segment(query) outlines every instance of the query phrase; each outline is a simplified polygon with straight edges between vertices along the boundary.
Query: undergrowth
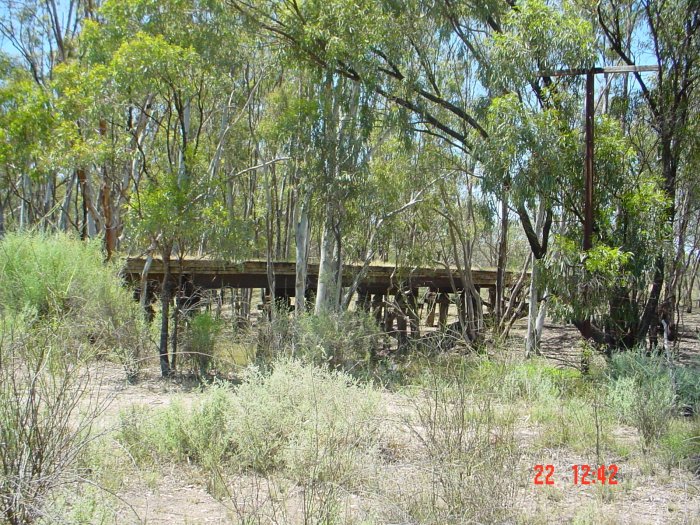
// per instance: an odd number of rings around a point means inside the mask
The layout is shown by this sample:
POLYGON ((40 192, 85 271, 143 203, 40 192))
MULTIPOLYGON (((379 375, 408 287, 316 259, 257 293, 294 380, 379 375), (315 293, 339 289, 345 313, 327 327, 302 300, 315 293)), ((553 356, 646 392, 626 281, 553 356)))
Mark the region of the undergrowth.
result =
POLYGON ((99 242, 83 242, 75 237, 61 234, 49 235, 37 233, 9 233, 0 241, 0 288, 4 291, 0 296, 0 313, 4 320, 3 325, 32 331, 41 326, 60 327, 67 346, 89 343, 97 353, 117 360, 124 366, 128 379, 136 379, 148 343, 147 330, 136 303, 120 278, 117 264, 105 264, 99 242))

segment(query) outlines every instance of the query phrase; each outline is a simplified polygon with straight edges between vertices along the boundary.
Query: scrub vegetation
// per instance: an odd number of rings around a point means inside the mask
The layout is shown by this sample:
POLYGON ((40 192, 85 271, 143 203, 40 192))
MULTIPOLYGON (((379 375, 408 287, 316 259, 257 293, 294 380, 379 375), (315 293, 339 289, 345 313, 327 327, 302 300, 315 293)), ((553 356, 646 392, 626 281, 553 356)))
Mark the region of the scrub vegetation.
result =
POLYGON ((696 0, 157 0, 0 0, 0 524, 239 523, 243 524, 700 523, 700 350, 697 277, 700 270, 700 90, 700 3, 696 0), (232 278, 223 268, 254 268, 256 279, 232 278))

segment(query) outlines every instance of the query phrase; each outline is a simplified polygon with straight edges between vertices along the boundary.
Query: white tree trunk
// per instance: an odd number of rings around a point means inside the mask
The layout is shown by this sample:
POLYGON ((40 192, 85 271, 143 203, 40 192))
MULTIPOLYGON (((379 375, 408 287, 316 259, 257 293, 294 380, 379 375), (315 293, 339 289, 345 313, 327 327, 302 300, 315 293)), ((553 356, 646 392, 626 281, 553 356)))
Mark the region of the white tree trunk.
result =
POLYGON ((31 180, 28 174, 24 173, 21 178, 22 186, 22 199, 20 208, 19 229, 22 230, 29 226, 31 221, 30 216, 31 189, 31 180))
POLYGON ((535 326, 536 340, 536 347, 539 348, 543 331, 547 308, 547 301, 546 299, 547 295, 546 290, 540 300, 539 310, 535 326))
POLYGON ((189 99, 184 103, 182 119, 183 125, 180 152, 179 150, 178 169, 178 187, 183 188, 189 177, 187 170, 186 153, 186 149, 189 139, 189 132, 191 116, 191 105, 189 99))
POLYGON ((295 300, 295 311, 297 315, 304 313, 305 309, 306 282, 309 246, 309 212, 310 194, 307 190, 298 211, 297 218, 295 224, 296 258, 295 300))
POLYGON ((321 313, 329 310, 331 303, 335 281, 334 263, 335 237, 332 225, 332 210, 330 205, 327 205, 326 214, 322 236, 319 269, 315 307, 315 314, 320 315, 321 313))
MULTIPOLYGON (((528 357, 539 353, 539 342, 544 323, 544 310, 542 316, 540 320, 540 314, 539 301, 540 297, 539 292, 539 275, 540 271, 537 259, 532 256, 532 265, 529 302, 528 320, 525 355, 528 357)), ((535 227, 535 232, 539 235, 543 227, 545 215, 545 206, 541 204, 535 227)))

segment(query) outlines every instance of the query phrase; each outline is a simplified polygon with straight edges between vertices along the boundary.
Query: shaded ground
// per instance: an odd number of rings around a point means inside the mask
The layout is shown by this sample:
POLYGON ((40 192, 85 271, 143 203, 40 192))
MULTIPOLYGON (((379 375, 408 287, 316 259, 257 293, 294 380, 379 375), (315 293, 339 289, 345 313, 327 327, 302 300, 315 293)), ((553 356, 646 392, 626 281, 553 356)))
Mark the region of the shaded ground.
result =
MULTIPOLYGON (((582 339, 577 329, 570 325, 560 325, 549 320, 545 323, 541 345, 542 354, 548 358, 563 365, 578 368, 580 364, 582 339)), ((678 338, 673 342, 674 356, 676 364, 686 365, 693 362, 697 362, 700 357, 700 312, 696 309, 692 314, 682 313, 679 325, 678 338)), ((522 342, 526 334, 527 319, 521 319, 514 324, 509 337, 509 342, 514 348, 522 346, 522 342)))

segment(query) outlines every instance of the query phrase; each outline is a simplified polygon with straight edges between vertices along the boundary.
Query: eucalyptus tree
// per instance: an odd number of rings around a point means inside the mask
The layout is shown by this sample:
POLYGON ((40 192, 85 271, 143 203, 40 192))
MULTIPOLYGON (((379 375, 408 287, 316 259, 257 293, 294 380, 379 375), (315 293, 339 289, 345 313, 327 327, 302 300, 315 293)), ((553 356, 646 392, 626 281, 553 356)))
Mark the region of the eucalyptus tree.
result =
MULTIPOLYGON (((24 70, 37 87, 47 92, 43 95, 50 109, 57 110, 53 105, 59 98, 54 81, 60 65, 70 63, 78 59, 78 38, 84 20, 93 16, 99 2, 72 0, 32 0, 17 2, 7 0, 0 3, 0 38, 4 50, 11 58, 17 70, 24 70)), ((63 156, 59 154, 52 159, 53 163, 33 163, 33 167, 24 169, 16 192, 19 203, 21 221, 26 227, 28 219, 39 221, 42 228, 56 228, 67 229, 70 222, 65 204, 73 195, 75 173, 67 166, 63 156), (64 198, 64 205, 60 213, 61 217, 56 225, 53 209, 55 199, 64 198)), ((47 158, 54 152, 67 149, 61 143, 63 130, 73 134, 62 120, 66 115, 54 110, 54 138, 43 149, 42 157, 47 158)), ((6 204, 13 207, 9 199, 6 204)), ((18 147, 24 147, 17 141, 18 147)), ((32 138, 27 136, 25 141, 32 138)))
POLYGON ((53 76, 56 65, 67 62, 76 56, 78 47, 77 43, 82 21, 93 16, 99 2, 75 0, 29 0, 18 2, 11 0, 3 0, 0 4, 0 35, 12 50, 37 84, 47 86, 53 76))
MULTIPOLYGON (((359 83, 408 113, 407 126, 440 137, 446 146, 462 153, 479 169, 484 168, 485 187, 502 202, 503 231, 507 227, 508 203, 519 217, 535 259, 545 258, 555 210, 570 226, 561 231, 573 237, 573 225, 583 219, 577 202, 581 189, 576 175, 580 165, 576 157, 579 123, 576 118, 581 98, 565 96, 576 92, 576 81, 557 81, 543 72, 559 68, 590 68, 600 55, 594 32, 602 30, 613 52, 627 64, 635 63, 629 50, 636 50, 644 29, 635 29, 638 20, 645 20, 662 67, 657 89, 648 88, 640 74, 634 75, 661 135, 661 165, 667 195, 672 195, 680 143, 676 131, 687 123, 686 101, 695 80, 695 30, 697 16, 694 2, 642 2, 617 6, 616 2, 599 2, 595 23, 591 23, 590 6, 576 3, 548 4, 540 0, 471 3, 437 2, 362 2, 325 4, 269 1, 252 3, 234 0, 233 7, 312 66, 359 83), (521 121, 507 137, 516 148, 505 163, 499 135, 511 109, 521 121), (635 16, 631 25, 616 15, 616 11, 632 13, 636 10, 647 10, 635 16), (526 146, 526 154, 517 150, 518 144, 526 146)), ((657 216, 659 198, 645 169, 627 169, 640 159, 630 159, 628 146, 613 125, 606 121, 600 124, 607 143, 619 147, 599 162, 619 167, 648 191, 639 193, 638 210, 626 208, 630 202, 603 194, 634 215, 634 220, 657 216)), ((619 266, 625 267, 623 250, 603 229, 620 217, 613 214, 598 233, 599 251, 576 263, 577 270, 610 268, 611 262, 595 264, 596 257, 606 260, 619 250, 619 266)), ((663 257, 659 258, 653 287, 633 331, 635 342, 646 335, 657 308, 663 277, 663 257)), ((629 325, 608 338, 601 330, 583 330, 598 341, 630 341, 629 325)), ((531 290, 531 341, 541 292, 536 268, 531 290)), ((577 300, 568 317, 583 327, 591 309, 577 300)), ((599 221, 611 211, 601 205, 599 221)), ((657 229, 642 242, 658 237, 657 229)), ((646 251, 642 250, 637 260, 645 261, 646 251)), ((562 292, 562 297, 573 299, 575 294, 562 292)), ((505 266, 505 257, 499 257, 499 266, 505 266)), ((506 251, 505 241, 500 243, 502 253, 506 251)), ((589 273, 576 278, 589 280, 589 273)), ((638 279, 633 286, 644 287, 638 279)))
MULTIPOLYGON (((410 132, 423 132, 440 137, 446 145, 462 155, 471 155, 475 138, 488 134, 471 110, 478 78, 475 73, 471 41, 461 39, 451 19, 445 15, 445 10, 457 16, 466 13, 460 8, 441 3, 438 9, 419 1, 402 3, 369 2, 306 3, 269 1, 251 3, 238 0, 232 3, 235 9, 274 38, 281 40, 292 54, 312 66, 323 70, 328 78, 345 78, 362 86, 363 91, 376 94, 401 110, 404 123, 410 132)), ((487 18, 500 15, 503 7, 490 3, 475 10, 468 22, 478 29, 487 26, 487 18)))
MULTIPOLYGON (((241 1, 234 2, 235 7, 310 63, 359 83, 404 111, 406 128, 438 137, 449 151, 463 156, 462 171, 467 177, 474 168, 486 179, 483 187, 501 202, 501 227, 498 262, 499 272, 496 312, 500 313, 503 300, 510 202, 515 207, 536 258, 541 259, 546 253, 548 232, 552 223, 552 200, 547 194, 554 186, 554 179, 535 175, 519 177, 515 171, 494 164, 488 154, 501 146, 498 124, 489 121, 488 107, 492 98, 513 92, 533 108, 555 108, 555 93, 550 93, 551 78, 536 75, 541 69, 585 65, 593 60, 592 29, 581 17, 547 5, 543 2, 533 0, 521 3, 495 2, 458 4, 448 1, 432 3, 418 1, 403 3, 366 2, 347 5, 326 5, 268 2, 252 4, 241 1), (544 241, 538 239, 528 207, 539 201, 542 188, 544 241)), ((475 296, 476 290, 469 284, 471 268, 465 268, 465 284, 475 296)), ((473 220, 473 214, 461 214, 461 220, 473 220)), ((531 289, 536 296, 538 286, 536 280, 531 289)), ((470 241, 458 243, 471 250, 470 241)), ((520 154, 515 150, 512 165, 520 154)), ((558 165, 549 163, 550 170, 558 165)))
POLYGON ((485 55, 488 59, 480 69, 493 96, 487 114, 489 137, 485 142, 485 152, 482 156, 485 166, 484 188, 492 193, 506 187, 509 199, 516 211, 531 249, 532 257, 526 355, 537 351, 546 313, 540 274, 540 262, 547 254, 556 205, 563 210, 578 206, 577 199, 581 169, 578 134, 579 105, 576 98, 567 93, 570 82, 555 84, 546 72, 569 67, 591 64, 594 60, 593 29, 576 11, 557 9, 537 0, 531 0, 520 4, 503 16, 497 32, 485 43, 485 55))
POLYGON ((46 191, 48 187, 46 182, 51 171, 51 154, 53 150, 52 131, 56 125, 56 117, 51 108, 52 98, 50 93, 34 82, 27 71, 21 67, 6 61, 0 86, 0 171, 2 179, 2 195, 0 195, 0 221, 4 230, 6 219, 9 226, 21 229, 31 227, 52 208, 52 195, 46 191))
POLYGON ((162 315, 160 349, 162 373, 166 376, 174 365, 174 354, 168 363, 169 313, 173 284, 169 273, 172 256, 190 253, 200 242, 207 225, 202 219, 227 219, 212 212, 225 206, 213 202, 221 195, 211 190, 220 186, 214 178, 226 175, 220 168, 230 106, 246 98, 231 96, 237 61, 232 53, 210 44, 215 38, 230 37, 235 34, 235 21, 227 17, 220 2, 204 2, 193 6, 174 0, 165 4, 137 0, 129 2, 108 2, 101 8, 99 20, 86 24, 84 39, 90 68, 103 70, 104 87, 117 93, 115 118, 126 141, 125 152, 133 157, 125 169, 126 177, 132 176, 133 192, 124 203, 131 210, 127 218, 133 243, 161 253, 166 270, 162 288, 162 315))
MULTIPOLYGON (((691 109, 693 101, 697 96, 700 25, 700 5, 693 0, 677 0, 673 1, 645 0, 638 2, 606 0, 595 4, 595 14, 599 28, 605 36, 606 47, 622 64, 633 65, 641 61, 654 61, 659 69, 650 79, 638 73, 634 75, 636 85, 645 104, 648 122, 657 139, 657 155, 662 187, 667 199, 666 221, 673 226, 678 218, 677 210, 679 198, 678 192, 679 172, 684 151, 688 144, 691 109)), ((676 238, 675 255, 669 265, 664 252, 669 243, 660 244, 654 267, 653 284, 635 335, 638 341, 656 324, 663 285, 666 279, 665 299, 671 311, 675 311, 675 304, 678 299, 678 275, 681 270, 679 252, 685 249, 676 238)))
MULTIPOLYGON (((278 151, 290 158, 289 162, 279 166, 288 170, 288 204, 284 222, 290 226, 284 240, 287 246, 293 229, 296 270, 295 283, 295 310, 297 315, 304 313, 306 308, 308 264, 311 253, 312 235, 312 223, 319 222, 319 214, 312 211, 324 204, 329 193, 323 191, 324 173, 322 110, 323 87, 316 72, 303 67, 293 67, 293 61, 284 62, 284 77, 268 95, 264 119, 261 125, 261 133, 266 143, 274 144, 278 151)), ((278 221, 281 214, 275 209, 278 221)), ((284 256, 289 255, 285 249, 284 256)))

